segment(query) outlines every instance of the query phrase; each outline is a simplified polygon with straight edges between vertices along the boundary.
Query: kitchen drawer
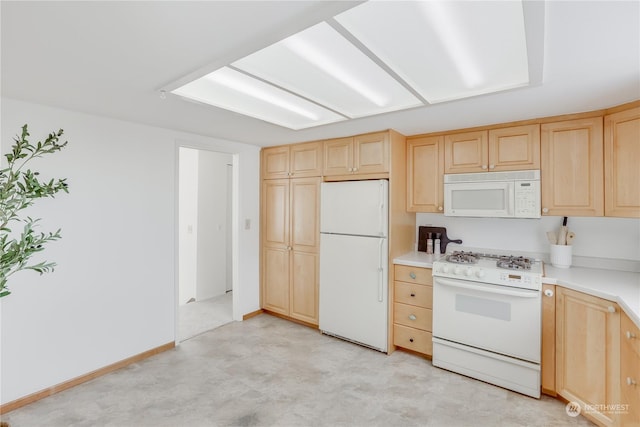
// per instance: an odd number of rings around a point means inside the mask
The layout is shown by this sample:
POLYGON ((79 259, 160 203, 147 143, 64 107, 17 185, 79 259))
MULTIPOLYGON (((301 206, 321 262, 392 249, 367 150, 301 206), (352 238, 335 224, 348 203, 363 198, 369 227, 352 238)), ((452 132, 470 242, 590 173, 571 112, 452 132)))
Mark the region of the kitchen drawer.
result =
POLYGON ((432 355, 432 333, 421 330, 396 324, 394 327, 394 344, 397 346, 412 350, 427 355, 432 355))
POLYGON ((626 314, 622 313, 620 317, 620 326, 621 338, 620 340, 622 345, 627 345, 635 352, 638 357, 640 357, 640 330, 631 320, 626 314))
POLYGON ((419 267, 414 267, 402 265, 395 265, 394 271, 395 273, 395 280, 400 281, 412 283, 416 283, 426 285, 433 285, 432 273, 432 269, 423 268, 419 267))
POLYGON ((408 304, 432 309, 433 286, 417 284, 401 282, 395 282, 394 287, 394 301, 400 303, 408 304))
POLYGON ((399 303, 394 303, 394 323, 428 331, 432 331, 432 310, 415 306, 399 303))

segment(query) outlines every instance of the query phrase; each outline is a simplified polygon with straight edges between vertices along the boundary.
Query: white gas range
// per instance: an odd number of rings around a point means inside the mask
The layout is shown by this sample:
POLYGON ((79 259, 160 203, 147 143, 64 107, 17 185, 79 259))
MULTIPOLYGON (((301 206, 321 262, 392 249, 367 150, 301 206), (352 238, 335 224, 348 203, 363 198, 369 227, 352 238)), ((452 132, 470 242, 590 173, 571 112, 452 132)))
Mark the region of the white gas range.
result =
POLYGON ((541 299, 542 263, 532 258, 499 254, 489 254, 484 251, 470 252, 454 252, 433 263, 433 365, 504 387, 536 398, 540 398, 540 377, 541 299))

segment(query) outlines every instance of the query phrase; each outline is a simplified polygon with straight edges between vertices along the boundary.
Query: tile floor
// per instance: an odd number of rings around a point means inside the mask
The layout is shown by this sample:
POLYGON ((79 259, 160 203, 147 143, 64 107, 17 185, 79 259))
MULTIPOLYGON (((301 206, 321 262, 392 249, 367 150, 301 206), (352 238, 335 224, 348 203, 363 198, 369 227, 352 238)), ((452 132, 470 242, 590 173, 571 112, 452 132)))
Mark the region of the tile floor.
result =
POLYGON ((119 427, 174 426, 382 426, 386 427, 423 426, 559 426, 592 425, 585 419, 568 417, 563 402, 547 397, 537 400, 433 367, 429 361, 398 350, 390 356, 321 334, 316 330, 264 314, 243 322, 232 322, 183 342, 176 348, 1 416, 14 427, 57 426, 115 426, 119 427))
POLYGON ((233 320, 232 311, 232 291, 225 294, 203 300, 180 305, 178 312, 179 317, 178 324, 178 343, 207 331, 214 329, 233 320))

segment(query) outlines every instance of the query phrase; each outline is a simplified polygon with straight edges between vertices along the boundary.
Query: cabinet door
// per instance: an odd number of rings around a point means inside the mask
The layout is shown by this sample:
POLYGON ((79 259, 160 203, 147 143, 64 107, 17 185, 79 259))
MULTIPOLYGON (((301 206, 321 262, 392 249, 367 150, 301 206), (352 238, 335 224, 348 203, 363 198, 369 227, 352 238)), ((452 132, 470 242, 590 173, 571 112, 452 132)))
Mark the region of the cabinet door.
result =
POLYGON ((627 406, 626 410, 621 414, 620 425, 625 426, 640 426, 640 329, 634 325, 630 318, 625 313, 621 313, 621 325, 620 336, 621 342, 620 365, 621 403, 627 406))
MULTIPOLYGON (((568 400, 580 403, 584 411, 586 405, 611 405, 619 403, 619 376, 620 372, 619 341, 620 316, 618 306, 612 302, 557 286, 556 291, 556 385, 558 394, 568 400)), ((605 425, 614 425, 616 421, 616 414, 589 410, 582 413, 588 418, 592 418, 605 425)))
POLYGON ((277 247, 281 248, 289 246, 290 241, 289 214, 289 208, 290 198, 289 193, 290 187, 288 178, 279 180, 267 180, 263 181, 262 192, 262 221, 263 245, 273 247, 277 247))
POLYGON ((489 160, 488 170, 493 171, 527 170, 540 168, 540 126, 537 124, 503 128, 490 130, 488 148, 489 160))
POLYGON ((263 261, 262 272, 263 276, 262 291, 262 308, 284 315, 289 315, 289 266, 290 250, 286 247, 273 248, 271 247, 263 247, 263 261))
POLYGON ((322 142, 312 142, 310 143, 290 145, 290 176, 295 177, 316 177, 322 175, 322 142))
POLYGON ((488 131, 476 131, 472 132, 460 133, 444 135, 445 153, 445 168, 444 172, 448 174, 453 173, 459 173, 480 172, 488 170, 488 131))
POLYGON ((555 396, 556 394, 555 380, 556 358, 556 306, 555 285, 544 284, 542 288, 543 293, 542 298, 542 322, 541 361, 541 385, 543 393, 555 396))
POLYGON ((342 175, 351 174, 353 167, 353 140, 353 137, 335 139, 324 142, 324 175, 328 176, 333 175, 342 175))
POLYGON ((381 173, 389 172, 389 136, 387 132, 369 134, 356 136, 353 138, 354 142, 354 155, 353 172, 358 174, 381 173))
POLYGON ((286 178, 289 174, 290 150, 288 146, 282 146, 278 147, 263 148, 261 155, 261 163, 262 177, 265 179, 271 179, 286 178))
POLYGON ((607 116, 605 118, 604 144, 605 198, 605 216, 626 217, 640 217, 640 107, 607 116))
POLYGON ((443 140, 442 136, 411 139, 407 140, 407 211, 412 212, 443 212, 443 167, 444 159, 443 140))
POLYGON ((291 278, 290 295, 291 299, 290 304, 290 317, 309 323, 316 325, 318 324, 318 307, 319 275, 319 255, 316 253, 299 252, 294 250, 291 255, 291 278))
POLYGON ((300 178, 290 180, 291 198, 291 245, 294 251, 317 252, 319 248, 319 215, 320 193, 320 178, 300 178))
POLYGON ((603 189, 603 123, 601 117, 542 124, 541 129, 541 182, 542 214, 560 216, 604 216, 603 189))

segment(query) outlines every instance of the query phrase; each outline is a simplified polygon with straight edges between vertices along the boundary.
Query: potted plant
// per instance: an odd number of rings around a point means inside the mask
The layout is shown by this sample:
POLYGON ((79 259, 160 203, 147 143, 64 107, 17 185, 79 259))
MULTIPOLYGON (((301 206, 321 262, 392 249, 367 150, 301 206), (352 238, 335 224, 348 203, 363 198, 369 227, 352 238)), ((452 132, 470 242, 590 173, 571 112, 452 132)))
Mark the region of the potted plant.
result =
POLYGON ((67 145, 67 141, 60 143, 60 138, 63 134, 63 129, 49 134, 46 140, 31 144, 28 139, 29 135, 26 123, 20 135, 14 138, 14 143, 9 153, 5 154, 7 165, 0 170, 0 299, 10 294, 7 282, 10 276, 22 270, 31 270, 42 273, 53 271, 56 263, 44 261, 30 264, 30 258, 35 254, 44 250, 46 244, 61 238, 60 231, 45 233, 36 231, 40 219, 21 215, 22 211, 32 205, 36 199, 55 196, 60 191, 68 193, 66 179, 41 180, 38 172, 26 168, 27 164, 34 159, 55 153, 61 150, 67 145), (23 224, 21 233, 13 228, 19 223, 23 224))

